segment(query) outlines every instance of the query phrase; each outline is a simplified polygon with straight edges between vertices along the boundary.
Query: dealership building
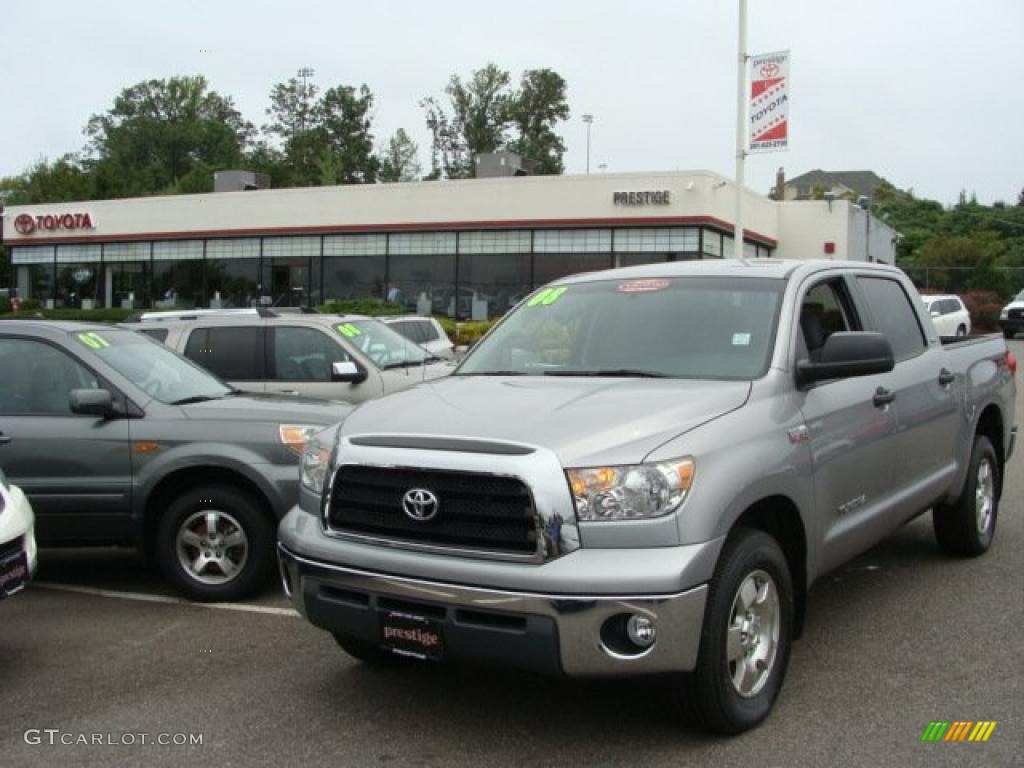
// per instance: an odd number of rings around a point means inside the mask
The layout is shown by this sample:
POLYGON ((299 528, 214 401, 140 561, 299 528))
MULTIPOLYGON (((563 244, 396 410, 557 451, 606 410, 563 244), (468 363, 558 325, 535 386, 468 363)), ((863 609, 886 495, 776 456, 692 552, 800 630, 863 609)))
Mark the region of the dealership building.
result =
MULTIPOLYGON (((656 262, 733 257, 734 185, 728 178, 703 171, 572 176, 535 176, 232 192, 9 207, 2 216, 2 237, 11 261, 11 288, 45 306, 167 308, 315 305, 336 299, 391 298, 413 311, 469 318, 500 315, 533 288, 567 274, 656 262)), ((778 201, 744 190, 745 257, 821 258, 893 262, 896 234, 892 228, 846 200, 778 201)))

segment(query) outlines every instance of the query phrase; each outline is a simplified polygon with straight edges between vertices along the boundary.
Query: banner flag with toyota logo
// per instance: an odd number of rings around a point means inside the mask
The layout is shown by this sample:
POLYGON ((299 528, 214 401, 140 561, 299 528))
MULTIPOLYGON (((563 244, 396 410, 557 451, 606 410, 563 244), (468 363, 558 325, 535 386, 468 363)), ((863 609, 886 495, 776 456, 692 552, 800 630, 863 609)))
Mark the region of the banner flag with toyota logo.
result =
POLYGON ((751 87, 749 107, 749 152, 757 152, 780 151, 788 149, 788 116, 790 51, 772 53, 750 56, 750 73, 751 87))

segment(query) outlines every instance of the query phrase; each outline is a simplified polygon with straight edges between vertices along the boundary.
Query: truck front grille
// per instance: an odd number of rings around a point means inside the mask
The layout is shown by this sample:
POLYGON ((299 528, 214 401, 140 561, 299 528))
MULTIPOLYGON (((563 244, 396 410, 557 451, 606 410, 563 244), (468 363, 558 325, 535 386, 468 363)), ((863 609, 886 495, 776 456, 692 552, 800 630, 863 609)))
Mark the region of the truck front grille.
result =
POLYGON ((378 467, 358 465, 343 465, 335 476, 327 513, 327 525, 331 530, 418 544, 516 554, 534 554, 538 548, 536 519, 532 496, 524 483, 516 478, 471 472, 378 467), (430 492, 438 501, 432 519, 420 520, 408 515, 402 503, 407 493, 418 489, 430 492))
POLYGON ((1024 309, 1011 309, 1008 313, 1008 317, 1015 320, 1024 319, 1024 309))

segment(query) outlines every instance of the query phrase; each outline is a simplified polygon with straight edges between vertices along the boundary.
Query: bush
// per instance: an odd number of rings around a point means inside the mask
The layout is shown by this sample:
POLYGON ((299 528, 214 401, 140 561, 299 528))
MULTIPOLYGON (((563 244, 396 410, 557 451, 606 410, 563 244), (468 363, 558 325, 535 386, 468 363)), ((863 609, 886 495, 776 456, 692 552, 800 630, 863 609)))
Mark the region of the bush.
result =
POLYGON ((5 297, 0 297, 0 315, 2 315, 11 312, 11 304, 9 299, 5 297))
POLYGON ((969 291, 961 296, 969 312, 973 330, 978 331, 999 331, 998 321, 1001 309, 1004 303, 998 293, 990 291, 969 291))
POLYGON ((401 304, 386 302, 379 299, 367 298, 363 299, 339 301, 317 306, 316 310, 321 313, 334 314, 354 314, 371 316, 388 315, 397 315, 406 313, 405 307, 401 304))
POLYGON ((454 344, 458 346, 468 345, 474 343, 480 339, 497 321, 484 321, 456 322, 446 318, 437 318, 454 344))
POLYGON ((104 323, 115 323, 122 322, 132 315, 146 310, 113 308, 88 310, 74 309, 39 309, 39 302, 32 302, 34 306, 26 307, 29 302, 25 300, 19 313, 9 312, 0 314, 0 319, 18 319, 39 318, 53 320, 104 323))

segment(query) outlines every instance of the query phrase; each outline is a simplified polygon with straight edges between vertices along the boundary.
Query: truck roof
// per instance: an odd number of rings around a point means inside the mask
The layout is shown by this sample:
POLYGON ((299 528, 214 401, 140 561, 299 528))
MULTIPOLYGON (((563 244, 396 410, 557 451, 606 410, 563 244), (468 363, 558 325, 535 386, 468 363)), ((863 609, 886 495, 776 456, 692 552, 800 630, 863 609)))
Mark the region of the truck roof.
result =
POLYGON ((833 269, 843 266, 858 269, 867 269, 889 272, 900 272, 892 266, 878 263, 838 261, 821 259, 805 260, 758 259, 742 261, 737 259, 710 259, 657 263, 591 272, 567 277, 554 282, 561 284, 568 284, 599 279, 636 279, 656 277, 724 277, 788 279, 796 273, 805 274, 825 269, 833 269))

